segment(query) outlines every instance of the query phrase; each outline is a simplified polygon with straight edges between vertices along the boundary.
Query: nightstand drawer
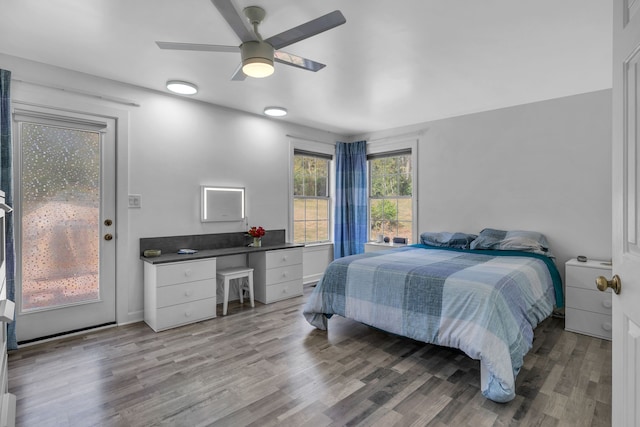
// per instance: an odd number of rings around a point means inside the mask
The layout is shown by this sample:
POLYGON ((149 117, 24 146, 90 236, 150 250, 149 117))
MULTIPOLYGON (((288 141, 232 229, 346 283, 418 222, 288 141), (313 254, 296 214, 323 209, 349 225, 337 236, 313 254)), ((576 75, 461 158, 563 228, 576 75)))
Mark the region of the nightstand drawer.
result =
POLYGON ((610 340, 612 335, 611 330, 611 316, 607 315, 569 308, 567 306, 565 313, 565 329, 571 331, 610 340))
POLYGON ((575 287, 567 286, 566 291, 566 307, 604 314, 610 316, 611 314, 612 299, 610 288, 607 292, 593 291, 575 287))
POLYGON ((599 263, 592 261, 581 265, 571 264, 570 260, 566 265, 566 285, 568 286, 579 287, 591 290, 597 290, 595 281, 598 276, 604 276, 610 279, 611 271, 611 266, 591 267, 594 265, 599 266, 599 263))
POLYGON ((163 264, 157 265, 156 287, 160 287, 180 283, 196 281, 207 279, 216 278, 216 263, 215 259, 210 259, 201 261, 189 261, 167 264, 163 264))

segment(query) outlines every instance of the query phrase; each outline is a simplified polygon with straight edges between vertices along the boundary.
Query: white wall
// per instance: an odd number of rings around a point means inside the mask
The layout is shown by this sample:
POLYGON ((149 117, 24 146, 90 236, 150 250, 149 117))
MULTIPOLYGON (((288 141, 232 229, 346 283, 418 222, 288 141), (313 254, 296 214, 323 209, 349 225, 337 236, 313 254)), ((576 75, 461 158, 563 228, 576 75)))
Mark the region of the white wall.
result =
MULTIPOLYGON (((12 86, 13 99, 88 112, 105 111, 119 119, 117 251, 118 323, 142 320, 143 298, 142 264, 138 255, 139 238, 146 237, 240 231, 247 229, 245 223, 201 223, 199 219, 199 185, 210 184, 246 187, 249 224, 273 228, 287 228, 289 220, 289 134, 326 144, 346 137, 202 103, 190 99, 147 90, 0 54, 0 68, 12 70, 14 79, 39 82, 130 99, 141 105, 136 107, 19 82, 12 86), (127 194, 141 194, 142 209, 127 209, 127 194)), ((352 140, 403 140, 414 135, 418 140, 418 230, 479 231, 484 227, 537 230, 547 234, 561 270, 565 260, 580 254, 607 260, 611 255, 611 113, 610 90, 598 92, 420 124, 356 137, 352 140)), ((305 250, 305 281, 317 279, 332 256, 330 245, 305 250)))
POLYGON ((419 231, 461 231, 478 233, 482 228, 537 230, 547 236, 562 273, 565 261, 580 254, 596 259, 611 259, 611 90, 596 92, 425 123, 352 138, 372 140, 414 133, 419 136, 418 149, 418 227, 419 231))
POLYGON ((289 221, 289 165, 290 135, 321 142, 323 146, 345 138, 325 131, 289 124, 283 121, 214 106, 191 99, 153 91, 0 54, 0 68, 12 70, 12 99, 61 108, 91 112, 105 110, 118 117, 125 128, 118 144, 118 216, 116 220, 118 249, 117 261, 118 323, 126 323, 141 320, 143 316, 143 270, 139 255, 139 238, 148 237, 242 231, 247 230, 245 222, 227 223, 200 223, 200 184, 226 185, 246 188, 247 213, 249 225, 260 225, 268 229, 286 229, 289 221), (138 107, 44 87, 60 86, 136 101, 138 107), (128 194, 140 194, 142 208, 127 209, 128 194), (23 83, 17 80, 45 83, 44 86, 23 83))

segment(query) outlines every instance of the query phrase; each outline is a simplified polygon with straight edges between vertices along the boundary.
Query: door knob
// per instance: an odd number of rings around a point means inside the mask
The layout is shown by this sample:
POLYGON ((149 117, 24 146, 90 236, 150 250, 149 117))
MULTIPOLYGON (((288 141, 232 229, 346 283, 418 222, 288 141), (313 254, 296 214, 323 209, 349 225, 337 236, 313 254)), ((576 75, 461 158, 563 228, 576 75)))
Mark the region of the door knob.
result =
POLYGON ((604 276, 600 276, 596 278, 596 283, 598 290, 603 292, 607 290, 607 288, 611 288, 617 294, 619 294, 621 290, 621 281, 618 275, 616 273, 611 280, 607 280, 604 276))
POLYGON ((113 222, 112 221, 111 219, 105 219, 104 224, 106 226, 111 226, 113 222))
POLYGON ((106 235, 105 233, 104 239, 108 241, 112 240, 113 239, 113 235, 109 233, 107 233, 106 235))

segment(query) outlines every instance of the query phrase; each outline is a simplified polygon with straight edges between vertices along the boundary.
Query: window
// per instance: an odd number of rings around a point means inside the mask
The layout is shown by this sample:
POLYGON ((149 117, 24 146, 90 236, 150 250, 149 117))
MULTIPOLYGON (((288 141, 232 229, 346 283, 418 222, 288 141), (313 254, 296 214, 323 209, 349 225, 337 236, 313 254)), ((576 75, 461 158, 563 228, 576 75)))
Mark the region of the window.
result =
POLYGON ((385 154, 368 155, 369 171, 369 219, 370 239, 375 241, 380 234, 391 239, 395 237, 402 237, 407 238, 407 243, 411 242, 413 234, 413 187, 412 156, 410 151, 385 154))
POLYGON ((331 156, 327 155, 307 152, 299 150, 294 150, 294 160, 293 183, 294 192, 293 197, 293 220, 294 242, 308 244, 326 242, 330 241, 330 208, 329 175, 331 156))

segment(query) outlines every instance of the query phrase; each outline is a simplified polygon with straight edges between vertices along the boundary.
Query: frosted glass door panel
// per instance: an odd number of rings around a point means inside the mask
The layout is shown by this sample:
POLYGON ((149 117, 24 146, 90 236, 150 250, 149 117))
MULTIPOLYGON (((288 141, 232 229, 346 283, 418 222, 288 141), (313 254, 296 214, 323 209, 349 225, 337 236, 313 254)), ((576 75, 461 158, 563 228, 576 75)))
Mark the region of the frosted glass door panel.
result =
POLYGON ((50 308, 98 300, 100 296, 99 280, 100 252, 100 220, 101 136, 99 132, 59 127, 33 123, 21 123, 21 145, 22 261, 22 311, 50 308))

